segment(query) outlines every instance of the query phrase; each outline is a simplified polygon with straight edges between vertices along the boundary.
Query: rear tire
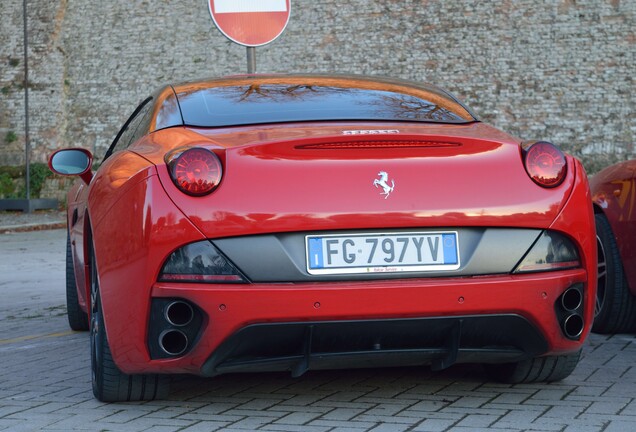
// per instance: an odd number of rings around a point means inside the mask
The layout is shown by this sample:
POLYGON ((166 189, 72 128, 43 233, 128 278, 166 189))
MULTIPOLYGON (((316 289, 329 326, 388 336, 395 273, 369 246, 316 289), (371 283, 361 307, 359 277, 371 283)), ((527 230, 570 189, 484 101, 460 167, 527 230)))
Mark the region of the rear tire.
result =
POLYGON ((169 390, 169 376, 154 374, 141 375, 143 374, 129 375, 124 373, 118 368, 113 359, 106 334, 99 290, 95 261, 91 252, 91 326, 90 326, 92 385, 94 397, 103 402, 118 402, 151 400, 167 397, 169 390))
POLYGON ((67 231, 66 262, 66 294, 67 316, 70 328, 75 331, 85 331, 89 330, 88 314, 80 307, 74 269, 71 246, 69 233, 67 231))
POLYGON ((605 215, 601 214, 595 214, 598 251, 598 277, 597 296, 595 308, 595 316, 592 331, 599 333, 613 333, 630 332, 636 328, 636 299, 630 292, 624 272, 617 244, 610 225, 605 215))
POLYGON ((550 356, 534 358, 514 363, 500 364, 491 364, 485 365, 485 369, 490 376, 498 381, 512 384, 523 383, 550 382, 562 380, 569 376, 575 369, 580 359, 581 351, 575 353, 558 356, 550 356))

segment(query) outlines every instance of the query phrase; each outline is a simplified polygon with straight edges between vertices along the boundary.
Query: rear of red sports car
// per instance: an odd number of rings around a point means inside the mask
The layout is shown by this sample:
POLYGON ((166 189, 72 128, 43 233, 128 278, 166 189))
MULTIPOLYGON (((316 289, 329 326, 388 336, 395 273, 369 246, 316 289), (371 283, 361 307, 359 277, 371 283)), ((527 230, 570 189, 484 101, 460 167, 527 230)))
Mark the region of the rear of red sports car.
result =
POLYGON ((596 251, 593 216, 586 176, 579 162, 546 142, 526 144, 477 120, 464 106, 440 89, 405 82, 354 77, 268 76, 231 78, 164 88, 156 93, 120 133, 119 140, 134 125, 138 135, 119 150, 116 142, 88 187, 70 192, 69 223, 80 305, 86 299, 92 322, 94 390, 101 400, 154 398, 163 373, 190 373, 211 376, 229 372, 289 370, 296 377, 311 369, 412 365, 430 365, 434 370, 465 362, 484 363, 497 378, 512 382, 564 379, 573 370, 592 321, 595 293, 596 251))

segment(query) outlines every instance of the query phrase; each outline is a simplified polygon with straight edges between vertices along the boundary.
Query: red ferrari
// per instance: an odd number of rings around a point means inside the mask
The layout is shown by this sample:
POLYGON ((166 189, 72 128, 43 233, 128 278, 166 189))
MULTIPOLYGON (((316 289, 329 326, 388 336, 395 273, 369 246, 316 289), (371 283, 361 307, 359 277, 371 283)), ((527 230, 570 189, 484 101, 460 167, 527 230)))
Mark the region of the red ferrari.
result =
POLYGON ((85 149, 63 149, 52 154, 49 164, 55 173, 80 176, 68 195, 67 299, 69 323, 73 329, 90 329, 93 392, 100 401, 152 399, 167 394, 167 373, 190 373, 208 377, 232 372, 289 371, 296 377, 311 369, 424 365, 438 371, 457 363, 482 363, 494 378, 508 382, 555 381, 566 377, 574 370, 593 321, 597 264, 594 216, 585 172, 579 162, 548 142, 523 142, 484 123, 449 93, 433 86, 403 81, 349 76, 279 75, 231 77, 163 87, 140 104, 115 138, 97 172, 91 171, 92 155, 85 149))
POLYGON ((590 180, 595 212, 598 247, 598 283, 596 307, 593 331, 603 333, 629 332, 636 330, 636 159, 611 166, 598 173, 590 180))

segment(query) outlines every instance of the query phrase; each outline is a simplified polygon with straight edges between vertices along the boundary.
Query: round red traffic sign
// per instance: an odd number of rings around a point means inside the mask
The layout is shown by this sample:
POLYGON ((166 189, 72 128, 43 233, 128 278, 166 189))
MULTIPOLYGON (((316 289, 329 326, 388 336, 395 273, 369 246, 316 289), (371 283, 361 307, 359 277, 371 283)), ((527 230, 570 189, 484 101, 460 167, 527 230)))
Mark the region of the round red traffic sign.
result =
POLYGON ((209 9, 214 23, 225 36, 234 42, 245 46, 252 47, 262 46, 271 42, 281 35, 289 21, 291 4, 291 0, 209 0, 209 9))

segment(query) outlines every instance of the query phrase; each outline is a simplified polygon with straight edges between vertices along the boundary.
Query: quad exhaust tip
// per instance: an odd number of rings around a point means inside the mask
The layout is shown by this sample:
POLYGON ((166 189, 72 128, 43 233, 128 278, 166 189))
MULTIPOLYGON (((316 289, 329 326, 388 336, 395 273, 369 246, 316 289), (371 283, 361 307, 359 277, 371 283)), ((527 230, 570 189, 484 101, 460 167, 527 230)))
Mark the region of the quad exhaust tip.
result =
POLYGON ((579 283, 565 290, 561 295, 557 301, 556 306, 557 319, 558 319, 564 336, 572 340, 578 340, 583 332, 585 326, 585 322, 582 316, 584 303, 583 294, 583 286, 579 283))
MULTIPOLYGON (((165 353, 171 356, 178 356, 184 353, 188 347, 188 337, 183 331, 176 329, 163 330, 159 337, 159 346, 165 353)), ((183 327, 189 325, 192 321, 194 317, 194 311, 191 305, 183 301, 175 301, 170 303, 165 307, 164 316, 167 322, 176 327, 183 327)))
POLYGON ((180 298, 153 298, 152 301, 148 326, 147 345, 151 359, 164 359, 184 356, 196 345, 199 335, 202 330, 204 314, 195 304, 186 299, 180 298))

